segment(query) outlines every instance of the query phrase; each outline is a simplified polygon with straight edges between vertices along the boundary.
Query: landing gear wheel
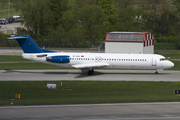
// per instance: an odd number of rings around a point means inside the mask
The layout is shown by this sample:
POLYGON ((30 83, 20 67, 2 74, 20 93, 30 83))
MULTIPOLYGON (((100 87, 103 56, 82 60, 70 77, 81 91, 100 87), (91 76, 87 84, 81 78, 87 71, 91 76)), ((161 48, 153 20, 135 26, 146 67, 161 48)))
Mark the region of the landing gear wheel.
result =
POLYGON ((91 70, 93 74, 94 72, 93 68, 92 70, 91 70))
POLYGON ((92 75, 93 73, 90 69, 88 72, 88 75, 92 75))
POLYGON ((154 74, 158 75, 156 74, 158 74, 157 70, 154 74))
POLYGON ((88 75, 92 75, 94 72, 93 68, 92 70, 90 70, 88 71, 88 75))

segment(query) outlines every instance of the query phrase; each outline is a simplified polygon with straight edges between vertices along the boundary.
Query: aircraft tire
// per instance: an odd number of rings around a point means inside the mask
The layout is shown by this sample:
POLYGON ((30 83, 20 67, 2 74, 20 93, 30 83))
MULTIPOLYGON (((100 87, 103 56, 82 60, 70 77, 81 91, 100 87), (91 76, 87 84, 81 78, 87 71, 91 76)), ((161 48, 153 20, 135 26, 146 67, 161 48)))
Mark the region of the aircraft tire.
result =
POLYGON ((90 69, 88 72, 88 75, 92 75, 93 73, 92 69, 91 71, 90 69))
POLYGON ((156 74, 158 74, 157 70, 154 74, 158 75, 156 74))

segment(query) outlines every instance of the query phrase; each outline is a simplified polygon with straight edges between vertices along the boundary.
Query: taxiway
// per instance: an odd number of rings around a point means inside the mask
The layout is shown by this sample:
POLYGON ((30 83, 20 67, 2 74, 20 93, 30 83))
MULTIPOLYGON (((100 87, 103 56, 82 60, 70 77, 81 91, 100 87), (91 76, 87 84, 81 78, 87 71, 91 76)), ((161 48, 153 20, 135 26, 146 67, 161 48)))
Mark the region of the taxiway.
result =
POLYGON ((101 70, 95 69, 95 70, 94 74, 90 76, 85 73, 81 73, 81 71, 76 69, 62 69, 60 70, 0 70, 0 81, 42 81, 61 80, 71 80, 69 81, 78 80, 90 80, 109 81, 180 81, 180 71, 163 71, 161 72, 157 75, 154 74, 155 71, 151 70, 101 70))
POLYGON ((156 102, 154 103, 126 103, 104 104, 86 104, 64 105, 50 105, 28 106, 1 106, 0 109, 0 119, 3 120, 8 120, 15 119, 22 120, 27 119, 50 120, 48 119, 54 120, 58 119, 59 120, 179 120, 180 118, 180 102, 156 102))

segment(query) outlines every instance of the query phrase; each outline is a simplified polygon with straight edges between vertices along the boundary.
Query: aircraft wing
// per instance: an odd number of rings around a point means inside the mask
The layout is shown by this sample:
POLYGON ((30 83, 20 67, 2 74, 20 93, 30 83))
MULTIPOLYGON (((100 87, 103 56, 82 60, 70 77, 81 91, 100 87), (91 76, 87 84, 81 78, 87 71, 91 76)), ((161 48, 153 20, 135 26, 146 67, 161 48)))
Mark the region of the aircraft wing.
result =
POLYGON ((77 68, 92 68, 105 67, 110 65, 106 63, 90 63, 88 64, 80 64, 72 65, 72 67, 77 68))

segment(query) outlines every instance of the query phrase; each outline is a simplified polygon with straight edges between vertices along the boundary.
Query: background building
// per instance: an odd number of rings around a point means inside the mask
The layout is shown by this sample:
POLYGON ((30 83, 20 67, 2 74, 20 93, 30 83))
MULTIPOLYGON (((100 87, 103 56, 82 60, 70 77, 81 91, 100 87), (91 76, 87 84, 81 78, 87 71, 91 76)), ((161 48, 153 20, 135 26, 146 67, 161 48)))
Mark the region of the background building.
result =
POLYGON ((107 33, 105 41, 105 52, 108 53, 130 53, 147 54, 153 54, 154 52, 154 38, 152 33, 146 32, 111 32, 107 33))

